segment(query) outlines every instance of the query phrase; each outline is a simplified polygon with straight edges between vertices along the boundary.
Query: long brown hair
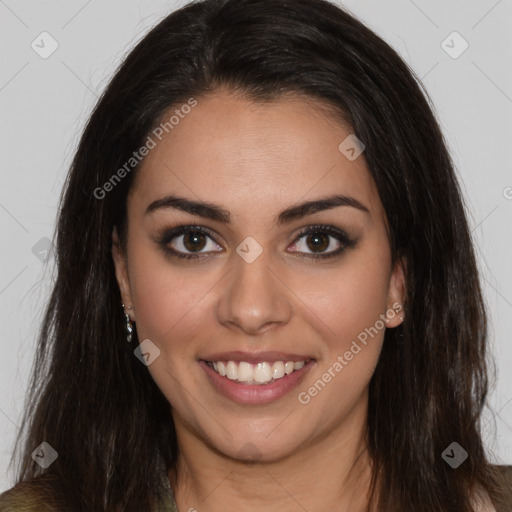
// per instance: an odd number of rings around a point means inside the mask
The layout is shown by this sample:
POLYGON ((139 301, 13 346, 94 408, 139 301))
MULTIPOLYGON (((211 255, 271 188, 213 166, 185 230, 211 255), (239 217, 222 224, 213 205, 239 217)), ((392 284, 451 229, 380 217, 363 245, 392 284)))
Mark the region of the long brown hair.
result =
POLYGON ((205 0, 193 2, 166 17, 143 38, 125 59, 97 104, 84 131, 61 198, 56 233, 57 277, 42 325, 22 431, 28 432, 21 448, 18 482, 29 480, 43 473, 59 484, 61 496, 72 510, 155 510, 165 491, 166 469, 175 465, 178 448, 169 404, 127 342, 111 251, 113 226, 117 227, 123 242, 126 236, 126 198, 138 166, 134 167, 104 194, 105 184, 131 157, 171 107, 212 94, 221 84, 258 102, 277 100, 285 92, 298 93, 326 104, 334 114, 349 122, 356 136, 366 144, 364 155, 387 215, 393 260, 407 259, 405 323, 386 332, 381 357, 370 384, 367 438, 373 464, 372 497, 380 512, 472 512, 471 495, 478 488, 484 488, 497 506, 508 499, 496 468, 487 460, 479 427, 487 393, 486 315, 465 209, 451 160, 427 96, 418 79, 390 46, 346 11, 324 0, 205 0), (44 472, 31 458, 32 450, 46 440, 60 455, 44 472), (470 455, 456 470, 449 466, 440 455, 454 441, 470 455))

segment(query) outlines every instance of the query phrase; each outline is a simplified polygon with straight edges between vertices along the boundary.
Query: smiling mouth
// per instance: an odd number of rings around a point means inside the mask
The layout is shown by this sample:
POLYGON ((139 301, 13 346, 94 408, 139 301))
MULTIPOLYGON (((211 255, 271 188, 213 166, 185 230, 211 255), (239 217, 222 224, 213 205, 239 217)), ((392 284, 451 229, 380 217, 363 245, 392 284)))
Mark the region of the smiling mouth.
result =
POLYGON ((235 382, 246 384, 265 385, 274 382, 303 368, 312 359, 306 359, 302 361, 287 361, 261 362, 255 364, 244 361, 205 361, 216 373, 235 382))

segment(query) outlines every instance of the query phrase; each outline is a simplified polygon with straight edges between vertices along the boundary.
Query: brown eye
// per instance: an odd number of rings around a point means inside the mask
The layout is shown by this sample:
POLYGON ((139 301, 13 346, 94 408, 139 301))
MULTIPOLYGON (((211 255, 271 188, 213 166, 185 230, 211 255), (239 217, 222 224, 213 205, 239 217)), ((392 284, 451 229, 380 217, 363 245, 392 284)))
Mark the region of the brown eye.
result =
POLYGON ((193 232, 191 233, 187 233, 183 235, 183 244, 185 248, 189 251, 193 252, 202 250, 206 244, 206 237, 203 233, 193 232))
POLYGON ((201 226, 187 225, 189 226, 178 226, 165 232, 158 241, 165 253, 173 257, 188 259, 207 257, 209 252, 217 252, 222 251, 222 247, 215 242, 214 235, 208 230, 201 226))
POLYGON ((294 251, 307 258, 329 258, 340 254, 348 248, 352 248, 356 245, 356 241, 351 239, 345 232, 333 226, 325 225, 317 225, 315 226, 309 226, 305 228, 300 232, 293 245, 294 251))
POLYGON ((322 252, 326 250, 329 245, 329 236, 322 234, 309 234, 306 239, 306 243, 313 251, 318 252, 322 252))

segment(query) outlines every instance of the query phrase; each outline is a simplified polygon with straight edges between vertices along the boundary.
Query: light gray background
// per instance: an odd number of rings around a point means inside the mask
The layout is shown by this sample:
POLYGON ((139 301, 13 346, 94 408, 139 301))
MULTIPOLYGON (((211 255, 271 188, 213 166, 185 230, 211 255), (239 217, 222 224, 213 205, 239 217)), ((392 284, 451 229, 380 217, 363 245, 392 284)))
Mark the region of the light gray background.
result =
MULTIPOLYGON (((0 229, 2 244, 0 274, 0 326, 2 353, 0 360, 0 490, 10 487, 15 476, 7 468, 21 413, 35 346, 35 337, 52 279, 53 257, 47 257, 48 268, 44 264, 45 237, 51 240, 60 191, 81 131, 95 101, 125 53, 158 21, 185 1, 88 0, 0 0, 0 146, 1 150, 0 229), (30 46, 42 31, 48 31, 60 47, 49 57, 43 60, 30 46)), ((512 250, 512 176, 510 161, 512 107, 511 38, 512 0, 347 0, 343 4, 392 45, 423 80, 432 99, 459 172, 470 211, 472 230, 477 246, 490 315, 491 347, 497 362, 497 384, 490 394, 490 405, 497 414, 495 423, 486 413, 486 445, 493 462, 512 464, 512 342, 512 276, 510 269, 512 250), (468 49, 455 60, 440 45, 455 30, 469 43, 468 49)), ((462 49, 462 42, 452 36, 446 42, 452 53, 462 49)))

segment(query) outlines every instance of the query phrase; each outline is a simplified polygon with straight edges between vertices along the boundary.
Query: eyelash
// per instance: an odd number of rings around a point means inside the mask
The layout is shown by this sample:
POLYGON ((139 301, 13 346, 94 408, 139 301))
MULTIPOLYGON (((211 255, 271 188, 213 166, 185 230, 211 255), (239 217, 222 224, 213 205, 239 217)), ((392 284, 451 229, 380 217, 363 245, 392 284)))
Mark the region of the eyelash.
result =
MULTIPOLYGON (((174 238, 187 234, 201 233, 206 235, 218 244, 215 240, 215 235, 208 229, 199 225, 179 225, 166 231, 159 237, 158 242, 164 252, 171 257, 189 260, 206 258, 209 255, 202 253, 183 253, 170 248, 168 245, 174 238)), ((293 242, 294 243, 309 234, 327 234, 334 237, 340 242, 341 246, 339 249, 324 254, 306 253, 302 253, 303 257, 310 258, 314 260, 325 259, 339 255, 347 249, 355 247, 356 241, 350 238, 344 231, 329 225, 313 225, 305 227, 301 230, 293 242)))

